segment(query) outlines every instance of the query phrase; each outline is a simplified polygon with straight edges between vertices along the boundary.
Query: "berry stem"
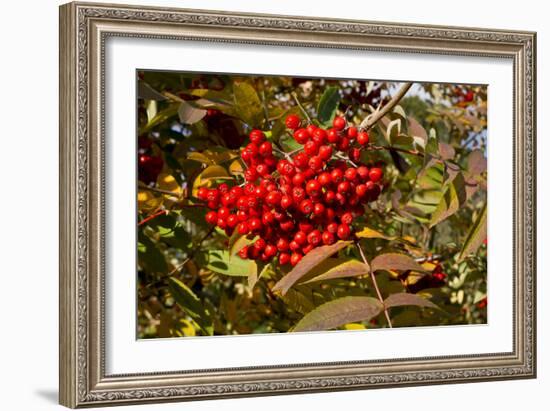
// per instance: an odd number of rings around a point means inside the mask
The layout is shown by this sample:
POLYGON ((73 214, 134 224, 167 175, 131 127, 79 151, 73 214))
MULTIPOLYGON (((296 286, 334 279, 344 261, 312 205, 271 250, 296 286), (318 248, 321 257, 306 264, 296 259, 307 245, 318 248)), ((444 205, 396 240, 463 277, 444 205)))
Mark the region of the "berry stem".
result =
MULTIPOLYGON (((371 277, 377 296, 384 308, 384 312, 389 328, 393 328, 391 320, 387 309, 384 304, 384 301, 377 283, 375 275, 373 271, 369 269, 370 277, 371 277)), ((364 263, 369 267, 370 267, 367 260, 363 250, 360 245, 358 240, 355 243, 363 260, 364 263)))
POLYGON ((366 117, 361 123, 359 128, 363 129, 368 130, 377 122, 382 118, 395 107, 408 91, 412 87, 412 82, 406 82, 397 92, 385 106, 371 115, 366 117))
POLYGON ((335 154, 335 158, 336 157, 342 160, 346 161, 354 167, 358 167, 357 164, 356 164, 352 161, 346 156, 339 154, 335 154))
POLYGON ((307 112, 303 106, 300 102, 296 93, 294 92, 291 93, 297 105, 301 110, 305 117, 307 118, 308 122, 308 123, 312 123, 312 120, 307 112))

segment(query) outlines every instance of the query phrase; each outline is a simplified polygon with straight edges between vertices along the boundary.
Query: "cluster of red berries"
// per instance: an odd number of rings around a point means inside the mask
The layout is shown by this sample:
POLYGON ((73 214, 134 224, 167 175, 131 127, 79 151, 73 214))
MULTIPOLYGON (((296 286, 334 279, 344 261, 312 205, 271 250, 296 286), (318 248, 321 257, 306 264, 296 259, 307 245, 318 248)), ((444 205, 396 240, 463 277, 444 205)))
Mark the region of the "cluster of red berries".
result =
POLYGON ((151 151, 152 141, 143 135, 138 137, 138 176, 139 180, 148 184, 156 181, 163 168, 164 162, 162 157, 151 154, 147 154, 151 151))
POLYGON ((279 263, 296 265, 302 257, 317 246, 334 244, 338 239, 345 240, 352 237, 352 223, 355 217, 364 214, 364 204, 377 199, 381 191, 382 168, 375 166, 369 167, 360 162, 361 149, 368 144, 369 134, 347 124, 343 117, 335 117, 332 128, 326 130, 311 124, 301 129, 301 119, 295 115, 289 115, 286 119, 286 127, 293 132, 294 139, 304 147, 288 154, 275 150, 262 131, 254 129, 250 134, 250 143, 241 150, 241 159, 246 165, 244 186, 231 186, 224 183, 212 189, 201 187, 196 195, 212 210, 206 214, 206 221, 223 229, 231 236, 236 229, 240 235, 258 236, 256 242, 239 250, 239 257, 269 261, 278 255, 279 263))

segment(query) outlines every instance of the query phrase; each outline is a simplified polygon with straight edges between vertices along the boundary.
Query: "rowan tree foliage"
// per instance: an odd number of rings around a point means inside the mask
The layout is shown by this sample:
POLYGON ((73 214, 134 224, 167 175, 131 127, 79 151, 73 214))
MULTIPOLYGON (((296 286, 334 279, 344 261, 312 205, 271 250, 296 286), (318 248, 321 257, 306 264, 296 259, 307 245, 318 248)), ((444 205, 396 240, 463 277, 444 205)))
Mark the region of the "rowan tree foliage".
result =
POLYGON ((137 144, 138 180, 138 338, 287 332, 487 323, 487 169, 487 90, 486 86, 325 79, 142 71, 138 73, 138 131, 137 144))

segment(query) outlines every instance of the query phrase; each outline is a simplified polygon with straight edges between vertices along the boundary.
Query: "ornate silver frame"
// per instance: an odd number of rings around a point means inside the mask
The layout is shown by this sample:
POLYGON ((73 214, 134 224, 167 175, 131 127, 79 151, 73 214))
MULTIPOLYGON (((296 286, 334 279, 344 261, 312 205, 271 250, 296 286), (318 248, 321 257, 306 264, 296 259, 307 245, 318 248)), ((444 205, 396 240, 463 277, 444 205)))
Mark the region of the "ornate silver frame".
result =
POLYGON ((281 394, 524 378, 536 377, 535 282, 536 258, 535 171, 536 34, 525 32, 295 17, 83 3, 70 3, 60 7, 60 404, 75 407, 281 394), (103 267, 104 255, 103 87, 104 42, 110 36, 236 42, 269 45, 345 48, 363 50, 384 50, 406 53, 418 52, 466 56, 486 56, 512 59, 514 66, 514 236, 515 240, 514 293, 514 348, 512 352, 475 355, 315 364, 130 375, 106 375, 104 366, 103 267))

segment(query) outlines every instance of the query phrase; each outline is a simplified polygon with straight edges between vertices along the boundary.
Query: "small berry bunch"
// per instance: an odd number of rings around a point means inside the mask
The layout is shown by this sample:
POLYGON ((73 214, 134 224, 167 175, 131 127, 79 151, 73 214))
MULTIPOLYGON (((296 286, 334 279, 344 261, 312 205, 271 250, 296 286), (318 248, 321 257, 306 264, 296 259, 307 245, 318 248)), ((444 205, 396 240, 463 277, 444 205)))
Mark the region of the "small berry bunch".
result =
POLYGON ((151 153, 151 147, 153 143, 150 139, 143 135, 138 137, 138 176, 139 180, 147 184, 156 181, 158 176, 163 168, 164 162, 162 158, 151 153))
POLYGON ((293 132, 294 139, 304 147, 287 154, 276 149, 261 130, 253 130, 250 134, 250 143, 241 150, 241 158, 247 168, 244 173, 245 183, 241 186, 230 186, 225 183, 210 189, 203 187, 198 190, 197 197, 205 202, 212 211, 206 213, 206 221, 225 230, 228 235, 232 235, 235 229, 241 235, 259 236, 254 243, 241 249, 238 255, 244 259, 257 259, 266 262, 278 256, 279 263, 296 265, 304 255, 319 246, 332 244, 339 239, 346 240, 353 236, 352 224, 356 216, 364 215, 364 204, 377 199, 381 191, 382 168, 376 166, 370 167, 360 162, 361 150, 370 142, 368 133, 348 125, 344 118, 337 116, 333 122, 333 127, 326 129, 310 124, 303 128, 301 119, 295 115, 289 115, 286 119, 286 127, 293 132))

